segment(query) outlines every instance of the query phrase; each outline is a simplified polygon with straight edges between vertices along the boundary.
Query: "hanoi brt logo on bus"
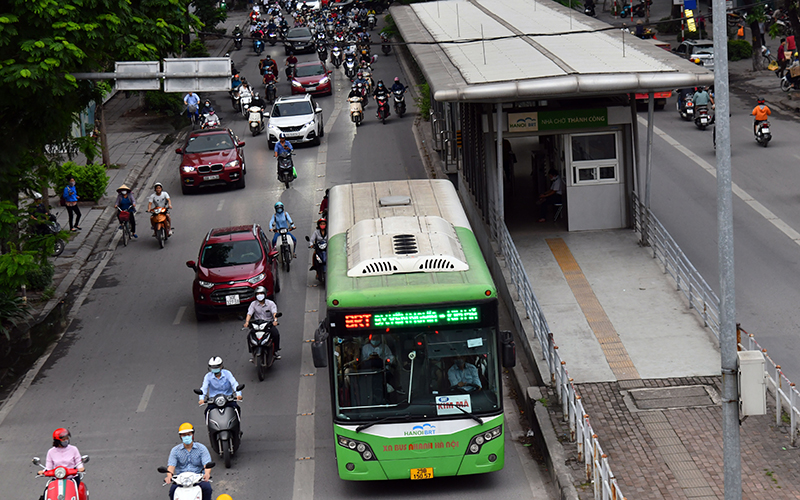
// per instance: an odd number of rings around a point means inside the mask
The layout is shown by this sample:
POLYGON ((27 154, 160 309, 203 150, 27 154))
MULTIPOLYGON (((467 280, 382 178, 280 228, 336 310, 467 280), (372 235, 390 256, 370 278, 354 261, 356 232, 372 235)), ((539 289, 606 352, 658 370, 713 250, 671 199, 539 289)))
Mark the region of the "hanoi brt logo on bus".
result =
POLYGON ((427 423, 424 424, 416 425, 409 431, 404 431, 403 433, 404 437, 412 436, 416 436, 435 435, 436 431, 436 427, 434 425, 427 423))

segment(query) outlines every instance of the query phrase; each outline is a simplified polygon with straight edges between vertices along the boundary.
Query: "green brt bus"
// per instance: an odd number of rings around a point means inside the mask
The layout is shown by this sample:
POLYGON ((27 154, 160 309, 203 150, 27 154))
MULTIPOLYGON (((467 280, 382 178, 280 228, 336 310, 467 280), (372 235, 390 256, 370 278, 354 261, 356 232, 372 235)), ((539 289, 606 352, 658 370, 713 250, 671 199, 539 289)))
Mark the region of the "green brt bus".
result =
POLYGON ((336 455, 340 477, 347 480, 426 479, 435 477, 484 473, 504 468, 504 438, 501 366, 514 366, 514 345, 509 332, 498 332, 497 291, 453 185, 448 180, 403 180, 333 186, 329 196, 329 233, 327 263, 327 313, 312 347, 316 366, 329 366, 336 455))

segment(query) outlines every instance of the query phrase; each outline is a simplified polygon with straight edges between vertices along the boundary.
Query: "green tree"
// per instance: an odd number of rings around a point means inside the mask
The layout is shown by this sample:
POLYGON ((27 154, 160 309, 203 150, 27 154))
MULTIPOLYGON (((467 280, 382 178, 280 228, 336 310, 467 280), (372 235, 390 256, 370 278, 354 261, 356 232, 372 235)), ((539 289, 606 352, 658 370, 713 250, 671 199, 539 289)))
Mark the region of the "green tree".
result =
POLYGON ((218 0, 192 0, 191 5, 194 7, 195 13, 202 24, 204 32, 215 32, 216 25, 227 20, 227 14, 226 10, 218 6, 218 0))

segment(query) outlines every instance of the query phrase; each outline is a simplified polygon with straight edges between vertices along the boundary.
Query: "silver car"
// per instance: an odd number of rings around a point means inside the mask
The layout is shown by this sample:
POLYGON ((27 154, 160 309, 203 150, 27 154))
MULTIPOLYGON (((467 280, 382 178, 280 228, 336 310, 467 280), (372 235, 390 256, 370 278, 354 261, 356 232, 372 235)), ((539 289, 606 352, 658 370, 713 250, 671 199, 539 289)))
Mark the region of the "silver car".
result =
POLYGON ((324 128, 322 118, 322 109, 310 94, 287 97, 281 97, 274 103, 271 111, 268 115, 267 139, 269 150, 273 149, 274 145, 279 139, 280 134, 284 133, 291 143, 313 142, 315 145, 319 145, 321 139, 324 135, 324 128))

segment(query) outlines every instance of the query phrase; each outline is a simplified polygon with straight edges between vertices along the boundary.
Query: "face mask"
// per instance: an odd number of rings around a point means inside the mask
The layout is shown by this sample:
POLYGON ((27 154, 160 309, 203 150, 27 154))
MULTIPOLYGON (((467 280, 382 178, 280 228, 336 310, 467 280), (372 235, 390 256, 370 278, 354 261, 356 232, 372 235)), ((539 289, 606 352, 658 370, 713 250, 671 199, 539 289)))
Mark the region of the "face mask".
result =
POLYGON ((122 192, 121 190, 121 194, 124 196, 128 194, 128 191, 123 190, 122 192))
POLYGON ((378 339, 373 339, 369 342, 375 347, 376 347, 380 345, 380 340, 378 339))
POLYGON ((186 445, 190 445, 192 443, 193 439, 192 435, 182 435, 181 438, 182 442, 186 445))
POLYGON ((75 181, 69 181, 69 185, 72 186, 76 185, 75 184, 75 181))
POLYGON ((69 439, 65 439, 61 441, 61 446, 65 448, 70 444, 70 440, 69 439))
POLYGON ((221 372, 221 368, 214 368, 210 370, 213 374, 217 374, 221 372))
POLYGON ((264 301, 265 299, 265 295, 263 294, 258 294, 257 296, 256 294, 256 299, 260 302, 264 301))

